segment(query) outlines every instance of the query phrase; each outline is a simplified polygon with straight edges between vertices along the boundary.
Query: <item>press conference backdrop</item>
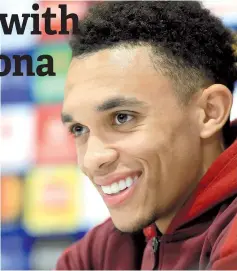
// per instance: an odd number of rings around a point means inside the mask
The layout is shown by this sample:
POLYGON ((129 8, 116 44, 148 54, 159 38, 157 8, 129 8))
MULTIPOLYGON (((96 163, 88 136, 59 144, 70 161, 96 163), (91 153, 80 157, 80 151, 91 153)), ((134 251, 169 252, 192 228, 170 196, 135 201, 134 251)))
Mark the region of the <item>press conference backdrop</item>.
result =
MULTIPOLYGON (((37 57, 42 54, 48 54, 53 56, 54 62, 55 77, 6 76, 1 78, 1 210, 1 268, 6 270, 19 269, 29 270, 35 269, 48 270, 53 269, 59 256, 66 247, 82 237, 90 228, 106 219, 109 215, 108 211, 101 199, 89 181, 76 166, 76 153, 73 139, 62 125, 60 118, 65 78, 71 55, 65 36, 49 36, 44 33, 44 23, 42 19, 41 24, 42 36, 30 35, 33 26, 28 20, 25 35, 18 35, 13 31, 12 35, 1 37, 1 53, 9 56, 26 54, 32 56, 36 65, 37 57)), ((82 19, 90 6, 97 3, 82 1, 42 1, 37 2, 40 6, 40 12, 45 12, 46 7, 50 7, 53 13, 57 13, 57 18, 52 20, 52 29, 60 29, 61 22, 58 4, 67 4, 68 13, 77 13, 82 19)), ((205 1, 205 5, 212 9, 233 31, 237 31, 237 8, 236 1, 209 1, 205 1)), ((37 1, 27 0, 9 0, 2 3, 0 13, 16 14, 33 13, 32 6, 37 1)), ((237 102, 236 91, 234 104, 231 115, 231 119, 237 118, 237 102)), ((15 70, 13 64, 11 69, 15 70)))

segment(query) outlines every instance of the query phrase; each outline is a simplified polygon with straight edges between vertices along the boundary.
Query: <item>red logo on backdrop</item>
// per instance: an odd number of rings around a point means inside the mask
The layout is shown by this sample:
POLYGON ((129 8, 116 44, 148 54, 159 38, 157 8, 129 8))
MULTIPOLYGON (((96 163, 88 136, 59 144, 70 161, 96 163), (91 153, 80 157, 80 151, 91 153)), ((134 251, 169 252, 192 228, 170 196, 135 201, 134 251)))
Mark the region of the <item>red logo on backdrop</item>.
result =
POLYGON ((72 163, 76 164, 76 150, 74 138, 70 136, 67 130, 64 126, 61 121, 61 105, 44 105, 37 108, 37 163, 42 164, 56 164, 61 163, 63 164, 72 163))

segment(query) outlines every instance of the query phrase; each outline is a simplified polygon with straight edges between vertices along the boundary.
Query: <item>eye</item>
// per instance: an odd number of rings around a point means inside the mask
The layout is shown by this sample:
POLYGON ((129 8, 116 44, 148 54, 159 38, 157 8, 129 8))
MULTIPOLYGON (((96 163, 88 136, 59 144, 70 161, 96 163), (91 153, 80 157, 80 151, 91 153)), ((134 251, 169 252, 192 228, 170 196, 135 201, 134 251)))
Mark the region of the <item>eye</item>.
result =
POLYGON ((69 129, 69 132, 75 136, 76 137, 78 137, 88 132, 90 130, 86 127, 78 124, 76 124, 72 125, 69 129))
POLYGON ((116 114, 115 117, 115 122, 118 126, 119 125, 123 124, 133 119, 133 116, 125 113, 118 113, 120 114, 116 114))

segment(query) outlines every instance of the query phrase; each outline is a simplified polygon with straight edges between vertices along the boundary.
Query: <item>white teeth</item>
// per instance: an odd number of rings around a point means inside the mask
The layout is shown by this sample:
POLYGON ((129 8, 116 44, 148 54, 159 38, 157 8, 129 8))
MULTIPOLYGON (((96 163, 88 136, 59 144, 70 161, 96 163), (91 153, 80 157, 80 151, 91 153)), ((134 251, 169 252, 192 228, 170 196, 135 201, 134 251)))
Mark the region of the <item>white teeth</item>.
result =
POLYGON ((127 177, 129 178, 126 178, 126 186, 129 187, 133 184, 133 179, 131 177, 127 177))
POLYGON ((120 191, 119 187, 117 183, 113 183, 111 186, 111 192, 114 193, 118 193, 120 191))
POLYGON ((102 190, 105 194, 111 194, 112 193, 111 188, 110 186, 101 186, 102 190))
POLYGON ((122 179, 119 183, 119 188, 120 190, 124 190, 127 186, 126 187, 126 182, 123 180, 122 179))
POLYGON ((108 187, 107 190, 107 194, 112 194, 111 187, 108 187))
POLYGON ((120 181, 107 186, 101 186, 102 190, 105 194, 115 194, 120 192, 121 191, 126 189, 127 188, 131 187, 134 182, 137 181, 138 177, 138 176, 133 177, 135 178, 128 177, 124 180, 120 180, 120 181))

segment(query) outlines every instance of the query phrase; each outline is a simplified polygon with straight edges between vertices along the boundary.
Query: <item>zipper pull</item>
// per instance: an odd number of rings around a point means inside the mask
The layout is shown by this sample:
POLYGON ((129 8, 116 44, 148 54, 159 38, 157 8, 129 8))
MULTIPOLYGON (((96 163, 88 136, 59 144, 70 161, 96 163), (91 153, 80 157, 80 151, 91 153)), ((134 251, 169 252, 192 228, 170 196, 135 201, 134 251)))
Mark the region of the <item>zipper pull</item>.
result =
POLYGON ((154 264, 152 270, 156 270, 158 266, 159 256, 158 252, 157 254, 159 247, 159 241, 158 237, 153 237, 152 242, 152 248, 154 255, 154 264))
POLYGON ((155 255, 158 250, 159 245, 159 241, 157 237, 153 237, 152 242, 152 247, 154 254, 155 252, 155 255))

